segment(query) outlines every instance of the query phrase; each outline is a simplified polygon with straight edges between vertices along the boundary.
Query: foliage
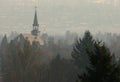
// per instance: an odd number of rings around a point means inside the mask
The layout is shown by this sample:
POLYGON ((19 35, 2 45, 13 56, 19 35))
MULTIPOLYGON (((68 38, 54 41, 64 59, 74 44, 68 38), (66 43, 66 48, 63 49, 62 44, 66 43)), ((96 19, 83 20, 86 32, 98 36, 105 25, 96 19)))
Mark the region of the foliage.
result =
POLYGON ((9 44, 6 50, 6 52, 3 58, 3 63, 4 61, 3 66, 4 66, 3 69, 4 69, 3 74, 3 81, 6 82, 34 82, 39 79, 39 71, 38 71, 40 68, 39 63, 37 66, 36 57, 39 57, 41 54, 39 49, 37 49, 33 48, 27 40, 26 39, 24 43, 22 48, 18 43, 16 44, 15 44, 12 42, 9 44))
POLYGON ((76 70, 74 66, 74 65, 71 64, 71 62, 63 58, 58 54, 50 63, 49 73, 50 77, 49 75, 50 78, 49 82, 74 82, 77 78, 76 71, 74 70, 76 70))
POLYGON ((120 82, 120 65, 116 64, 118 63, 113 63, 112 58, 113 57, 109 50, 108 50, 104 44, 101 44, 101 42, 95 42, 94 44, 95 48, 94 52, 88 49, 86 50, 89 56, 90 64, 91 66, 86 68, 87 72, 88 73, 84 73, 79 76, 79 77, 81 81, 82 82, 120 82))
POLYGON ((82 39, 78 39, 75 44, 73 48, 72 55, 73 60, 74 58, 74 63, 82 70, 80 71, 84 71, 86 67, 90 66, 89 65, 89 62, 88 55, 86 51, 86 49, 94 50, 94 46, 93 45, 94 41, 92 36, 90 32, 88 31, 86 31, 83 38, 82 39))

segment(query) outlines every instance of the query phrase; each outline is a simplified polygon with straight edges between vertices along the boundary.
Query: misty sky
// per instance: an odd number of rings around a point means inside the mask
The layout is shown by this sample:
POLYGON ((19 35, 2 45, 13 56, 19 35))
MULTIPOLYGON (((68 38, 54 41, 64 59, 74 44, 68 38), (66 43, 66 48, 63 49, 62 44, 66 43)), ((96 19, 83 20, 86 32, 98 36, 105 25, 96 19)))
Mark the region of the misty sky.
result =
POLYGON ((42 32, 45 31, 49 33, 54 34, 58 33, 61 34, 65 32, 66 30, 70 30, 74 32, 81 33, 85 31, 86 30, 91 30, 92 32, 96 32, 100 31, 105 32, 119 33, 120 31, 120 4, 119 0, 0 0, 0 34, 3 33, 10 33, 11 31, 24 32, 28 31, 28 32, 32 30, 32 26, 34 13, 34 6, 37 5, 38 7, 38 18, 40 26, 40 29, 42 32))

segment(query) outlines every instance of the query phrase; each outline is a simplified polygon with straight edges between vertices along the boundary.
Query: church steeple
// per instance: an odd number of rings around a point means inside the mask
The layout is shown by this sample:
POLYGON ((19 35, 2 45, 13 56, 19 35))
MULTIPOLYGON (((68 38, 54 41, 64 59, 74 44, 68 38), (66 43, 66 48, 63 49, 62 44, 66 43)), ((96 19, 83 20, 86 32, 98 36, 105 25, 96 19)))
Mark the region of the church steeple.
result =
POLYGON ((35 13, 34 17, 33 28, 35 26, 39 26, 37 16, 37 12, 36 8, 38 7, 35 7, 35 13))
POLYGON ((35 12, 33 24, 33 29, 31 33, 33 34, 31 35, 37 36, 39 32, 39 26, 37 16, 37 12, 36 8, 38 7, 35 7, 35 12))

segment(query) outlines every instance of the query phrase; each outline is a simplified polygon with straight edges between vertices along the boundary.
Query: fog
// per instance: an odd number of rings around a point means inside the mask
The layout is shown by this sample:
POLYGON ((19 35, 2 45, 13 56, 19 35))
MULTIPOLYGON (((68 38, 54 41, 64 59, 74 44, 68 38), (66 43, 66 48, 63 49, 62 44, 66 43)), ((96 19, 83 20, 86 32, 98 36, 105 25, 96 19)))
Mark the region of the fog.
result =
POLYGON ((34 13, 34 9, 35 5, 37 5, 38 17, 41 32, 46 32, 53 35, 56 34, 63 34, 68 30, 79 33, 83 33, 85 30, 89 30, 94 33, 99 31, 103 32, 107 32, 118 33, 120 32, 120 22, 119 24, 120 18, 120 11, 119 0, 73 0, 75 1, 71 0, 0 0, 0 34, 9 33, 12 31, 22 32, 31 31, 32 29, 32 25, 34 13))

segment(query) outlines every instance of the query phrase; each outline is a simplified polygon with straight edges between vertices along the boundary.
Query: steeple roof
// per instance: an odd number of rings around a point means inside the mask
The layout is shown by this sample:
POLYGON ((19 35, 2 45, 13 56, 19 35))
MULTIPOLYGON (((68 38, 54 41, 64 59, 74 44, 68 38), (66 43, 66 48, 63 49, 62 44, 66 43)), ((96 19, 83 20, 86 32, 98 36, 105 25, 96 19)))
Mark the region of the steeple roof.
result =
POLYGON ((37 16, 37 12, 36 8, 38 7, 35 7, 35 13, 34 17, 33 26, 39 26, 37 16))

